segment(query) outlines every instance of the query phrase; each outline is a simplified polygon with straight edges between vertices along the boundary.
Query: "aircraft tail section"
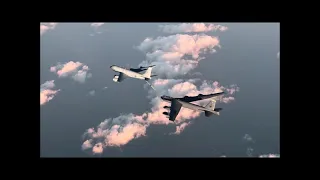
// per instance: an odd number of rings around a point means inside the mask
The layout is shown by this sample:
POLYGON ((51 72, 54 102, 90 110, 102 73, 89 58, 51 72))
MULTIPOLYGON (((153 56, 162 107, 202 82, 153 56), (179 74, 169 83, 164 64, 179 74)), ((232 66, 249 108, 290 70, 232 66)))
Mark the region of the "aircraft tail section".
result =
POLYGON ((211 101, 204 107, 209 110, 205 110, 205 116, 208 117, 212 116, 213 114, 218 115, 220 115, 220 110, 221 112, 222 108, 215 108, 216 102, 216 100, 212 99, 211 100, 211 101))
POLYGON ((209 103, 204 107, 211 110, 213 110, 215 109, 216 100, 212 99, 211 99, 209 103))
POLYGON ((155 65, 151 65, 153 66, 149 66, 146 71, 143 75, 146 79, 151 79, 152 76, 156 76, 155 75, 151 75, 152 71, 152 70, 155 65))

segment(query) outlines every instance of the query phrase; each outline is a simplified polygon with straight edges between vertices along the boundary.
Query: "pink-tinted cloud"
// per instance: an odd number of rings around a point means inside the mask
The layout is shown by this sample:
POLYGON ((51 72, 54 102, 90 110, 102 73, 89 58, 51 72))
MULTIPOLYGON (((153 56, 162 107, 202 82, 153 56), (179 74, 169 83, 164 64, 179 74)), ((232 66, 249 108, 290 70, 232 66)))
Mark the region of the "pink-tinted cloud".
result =
POLYGON ((177 135, 181 133, 191 122, 185 122, 181 124, 177 126, 176 127, 176 131, 172 134, 176 134, 177 135))
POLYGON ((82 146, 82 149, 87 149, 93 147, 92 151, 97 154, 98 152, 102 153, 104 148, 107 146, 115 146, 120 147, 118 146, 124 145, 134 139, 145 135, 148 124, 143 118, 142 116, 133 115, 132 113, 127 115, 122 115, 116 118, 111 119, 107 119, 101 123, 98 127, 94 128, 89 128, 84 135, 85 140, 82 146))
POLYGON ((151 63, 157 65, 154 69, 154 73, 160 75, 160 78, 172 78, 181 75, 185 75, 189 72, 197 67, 200 60, 204 59, 204 57, 200 57, 201 54, 211 53, 215 52, 215 47, 220 47, 218 38, 213 36, 201 35, 186 35, 179 34, 166 37, 159 37, 155 39, 150 38, 146 38, 137 48, 142 51, 146 53, 147 60, 140 63, 140 66, 147 66, 151 63), (188 58, 188 59, 184 56, 192 56, 188 58))
POLYGON ((211 23, 182 23, 180 24, 176 24, 160 25, 159 28, 162 31, 166 33, 193 33, 191 32, 197 33, 201 32, 220 31, 225 31, 229 28, 228 27, 220 25, 216 25, 211 23))
POLYGON ((97 145, 96 143, 92 149, 93 154, 99 154, 103 153, 103 144, 101 143, 97 143, 97 145))
POLYGON ((52 81, 47 81, 43 84, 40 87, 40 105, 44 105, 45 104, 54 98, 54 97, 57 93, 58 91, 59 93, 60 89, 58 90, 51 90, 55 87, 54 80, 50 80, 52 81))
POLYGON ((40 23, 40 35, 42 35, 49 30, 53 30, 58 23, 40 23))
MULTIPOLYGON (((214 52, 214 47, 220 47, 218 38, 212 36, 202 35, 183 35, 179 34, 166 37, 159 37, 155 39, 147 38, 138 46, 138 49, 146 53, 147 60, 139 64, 142 66, 150 65, 150 62, 157 65, 153 72, 161 79, 156 79, 151 82, 157 91, 152 90, 148 85, 144 87, 148 89, 148 94, 147 98, 150 100, 151 110, 139 115, 132 114, 124 115, 114 118, 107 119, 95 128, 89 128, 85 134, 83 147, 92 147, 91 149, 94 153, 98 152, 92 148, 99 143, 99 152, 102 153, 104 148, 111 146, 121 146, 126 144, 134 139, 146 135, 146 130, 150 125, 161 124, 172 125, 176 126, 176 130, 173 134, 180 134, 188 125, 193 124, 191 120, 200 116, 201 112, 196 112, 182 107, 174 122, 170 121, 162 112, 168 111, 162 107, 169 106, 169 103, 162 101, 160 95, 167 95, 175 97, 191 96, 195 96, 199 94, 206 94, 224 91, 226 94, 217 99, 217 103, 226 103, 234 100, 233 96, 239 89, 236 85, 226 86, 221 86, 218 82, 204 81, 201 83, 200 79, 191 79, 187 80, 179 79, 172 79, 187 74, 198 65, 199 61, 205 57, 200 55, 214 52), (187 59, 186 56, 192 56, 187 59), (91 146, 87 145, 89 141, 91 146)), ((199 105, 205 106, 210 100, 203 100, 205 101, 193 102, 199 105)))
MULTIPOLYGON (((176 127, 176 132, 173 134, 180 134, 184 130, 186 126, 192 123, 189 121, 200 116, 201 112, 193 111, 182 107, 175 122, 169 121, 167 117, 162 113, 166 111, 163 107, 170 104, 161 100, 157 93, 166 94, 175 97, 182 97, 186 95, 192 96, 193 95, 203 94, 217 92, 230 88, 221 86, 218 82, 213 82, 203 81, 199 88, 194 84, 200 80, 191 79, 185 82, 183 80, 169 79, 157 79, 153 82, 153 86, 157 89, 157 92, 150 90, 148 98, 150 99, 150 103, 152 107, 150 112, 143 113, 142 115, 133 115, 135 114, 122 115, 116 118, 111 119, 107 119, 97 127, 88 129, 85 135, 85 140, 82 147, 90 147, 94 144, 101 143, 103 145, 98 147, 105 148, 109 146, 121 146, 126 144, 132 140, 146 135, 146 129, 151 124, 174 124, 176 127), (91 146, 87 146, 88 142, 94 142, 91 146)), ((197 104, 205 106, 208 101, 198 101, 197 104)), ((226 91, 227 96, 232 95, 226 91)), ((236 86, 231 86, 235 88, 238 90, 236 86)), ((224 103, 222 100, 218 102, 224 103)))
POLYGON ((82 145, 82 149, 85 150, 93 147, 92 144, 92 140, 90 139, 91 140, 86 140, 82 145))
POLYGON ((86 79, 91 77, 93 75, 90 73, 88 73, 89 69, 88 66, 87 66, 83 64, 84 63, 71 61, 64 64, 57 63, 59 64, 50 68, 50 71, 55 73, 59 76, 57 77, 66 77, 70 76, 76 81, 83 83, 87 80, 86 79))

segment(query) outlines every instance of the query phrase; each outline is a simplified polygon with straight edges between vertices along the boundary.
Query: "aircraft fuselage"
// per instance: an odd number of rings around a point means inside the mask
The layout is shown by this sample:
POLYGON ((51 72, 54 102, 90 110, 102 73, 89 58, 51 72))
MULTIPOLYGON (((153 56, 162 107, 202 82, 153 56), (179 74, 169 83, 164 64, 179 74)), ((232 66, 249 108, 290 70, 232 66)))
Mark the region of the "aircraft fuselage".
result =
MULTIPOLYGON (((214 112, 213 110, 205 108, 205 107, 197 105, 192 103, 186 102, 176 99, 174 99, 182 105, 182 107, 187 108, 192 110, 201 111, 207 111, 214 112)), ((167 102, 171 102, 174 98, 166 96, 165 97, 163 96, 162 95, 161 99, 167 102)))
POLYGON ((129 77, 134 78, 145 80, 145 79, 144 75, 136 72, 131 71, 127 69, 125 69, 114 65, 109 67, 111 68, 111 69, 117 72, 122 73, 129 77))

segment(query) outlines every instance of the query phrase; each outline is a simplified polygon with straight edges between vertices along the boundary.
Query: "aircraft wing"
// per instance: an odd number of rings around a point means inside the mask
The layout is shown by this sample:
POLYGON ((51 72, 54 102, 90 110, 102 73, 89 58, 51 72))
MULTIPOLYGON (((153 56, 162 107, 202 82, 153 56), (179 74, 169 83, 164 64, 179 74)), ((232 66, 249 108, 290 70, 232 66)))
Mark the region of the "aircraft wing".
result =
POLYGON ((173 99, 171 103, 170 111, 169 116, 169 120, 171 121, 175 121, 176 118, 179 113, 182 106, 176 99, 173 99))
POLYGON ((186 96, 182 98, 176 98, 178 99, 185 102, 190 102, 197 101, 210 98, 222 95, 223 94, 225 93, 223 92, 218 92, 220 93, 215 93, 206 95, 200 94, 198 96, 194 96, 192 97, 186 96))
POLYGON ((134 72, 138 72, 137 73, 147 70, 148 69, 139 68, 137 69, 133 68, 128 69, 134 72))
POLYGON ((119 75, 118 79, 118 83, 119 82, 123 81, 126 77, 126 75, 122 73, 119 73, 118 77, 119 75))

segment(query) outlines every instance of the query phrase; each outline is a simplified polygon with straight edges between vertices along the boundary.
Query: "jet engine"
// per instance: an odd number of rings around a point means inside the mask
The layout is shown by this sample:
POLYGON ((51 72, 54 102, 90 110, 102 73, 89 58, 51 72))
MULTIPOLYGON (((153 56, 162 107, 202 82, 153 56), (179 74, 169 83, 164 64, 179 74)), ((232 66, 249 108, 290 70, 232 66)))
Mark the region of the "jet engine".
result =
POLYGON ((113 81, 116 82, 118 82, 119 76, 118 75, 114 75, 113 81))
POLYGON ((165 106, 162 108, 169 109, 170 109, 170 106, 165 106))
POLYGON ((169 113, 167 112, 163 112, 164 115, 169 115, 169 113))

